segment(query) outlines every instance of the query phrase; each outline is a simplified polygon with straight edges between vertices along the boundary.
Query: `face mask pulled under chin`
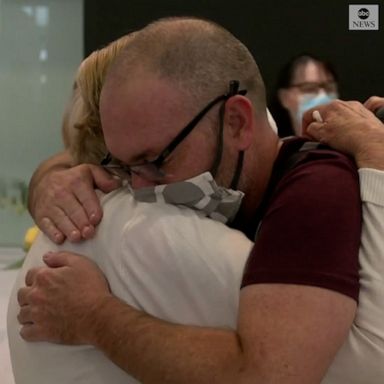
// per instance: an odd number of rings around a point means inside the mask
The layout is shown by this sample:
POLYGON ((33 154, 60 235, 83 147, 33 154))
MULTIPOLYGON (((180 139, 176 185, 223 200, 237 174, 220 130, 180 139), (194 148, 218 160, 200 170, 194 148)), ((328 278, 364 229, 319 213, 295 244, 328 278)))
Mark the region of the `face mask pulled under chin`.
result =
POLYGON ((320 93, 316 95, 312 94, 303 94, 300 96, 296 119, 297 118, 298 127, 300 127, 300 132, 296 133, 301 134, 302 119, 305 112, 310 109, 320 105, 326 104, 337 98, 339 96, 335 93, 320 93))
POLYGON ((132 194, 136 201, 151 203, 152 202, 164 202, 169 204, 185 206, 198 211, 202 214, 215 220, 225 223, 231 222, 235 217, 240 207, 244 192, 232 190, 217 185, 212 176, 208 171, 193 178, 178 182, 167 184, 148 187, 132 190, 132 194))

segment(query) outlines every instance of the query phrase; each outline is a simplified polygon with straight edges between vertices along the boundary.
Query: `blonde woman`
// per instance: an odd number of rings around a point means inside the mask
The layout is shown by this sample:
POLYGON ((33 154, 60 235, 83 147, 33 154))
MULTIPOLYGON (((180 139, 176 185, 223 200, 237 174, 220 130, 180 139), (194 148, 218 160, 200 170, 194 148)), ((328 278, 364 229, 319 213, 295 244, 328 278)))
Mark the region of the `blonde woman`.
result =
POLYGON ((121 50, 126 46, 132 38, 134 34, 128 34, 111 43, 106 47, 90 54, 81 64, 78 70, 75 80, 72 99, 70 103, 69 110, 66 111, 63 123, 63 139, 66 147, 72 156, 74 164, 88 163, 99 165, 101 161, 107 152, 101 127, 99 111, 99 97, 103 83, 108 67, 121 50))
MULTIPOLYGON (((99 97, 104 78, 109 65, 117 55, 128 43, 134 34, 130 33, 114 41, 107 46, 90 54, 81 64, 77 71, 70 99, 64 112, 62 124, 62 134, 65 151, 52 157, 43 163, 33 177, 32 183, 41 180, 47 170, 58 169, 69 169, 72 165, 89 164, 98 165, 107 152, 102 132, 99 113, 99 97)), ((119 186, 117 181, 105 174, 96 167, 89 168, 85 165, 84 169, 92 169, 95 175, 106 176, 107 185, 101 184, 99 188, 106 192, 119 186)), ((36 226, 26 232, 24 249, 28 251, 38 233, 38 227, 36 226)), ((89 227, 84 230, 87 235, 93 234, 93 228, 89 227)), ((30 199, 36 192, 30 189, 30 199)), ((50 221, 46 217, 42 222, 50 221)), ((39 225, 39 220, 36 220, 39 225)))
POLYGON ((59 243, 63 242, 65 238, 63 233, 67 233, 70 241, 78 241, 82 238, 91 238, 94 234, 94 226, 101 220, 102 214, 96 194, 80 193, 75 200, 82 204, 78 212, 71 218, 61 214, 65 212, 65 207, 72 198, 72 188, 75 183, 79 187, 90 183, 104 192, 109 192, 119 187, 120 183, 107 172, 97 166, 105 155, 106 151, 99 116, 99 96, 105 75, 109 65, 118 54, 128 43, 135 33, 131 33, 122 37, 105 47, 90 54, 80 65, 74 82, 72 94, 64 114, 62 131, 64 144, 66 150, 44 161, 35 172, 31 178, 29 192, 29 212, 37 212, 36 216, 32 213, 36 223, 54 242, 59 243), (60 196, 60 200, 64 205, 55 207, 55 211, 63 219, 60 223, 50 218, 51 199, 60 196), (48 184, 52 187, 46 195, 48 184), (71 170, 72 165, 80 166, 71 170))

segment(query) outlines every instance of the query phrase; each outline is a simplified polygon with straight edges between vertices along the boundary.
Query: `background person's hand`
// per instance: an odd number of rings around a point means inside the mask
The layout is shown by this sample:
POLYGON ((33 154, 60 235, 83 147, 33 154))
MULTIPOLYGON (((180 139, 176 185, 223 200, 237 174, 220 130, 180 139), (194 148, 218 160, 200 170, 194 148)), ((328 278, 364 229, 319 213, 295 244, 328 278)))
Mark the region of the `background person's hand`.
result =
POLYGON ((36 223, 43 232, 53 241, 57 243, 61 243, 67 238, 73 242, 92 237, 94 233, 94 228, 100 221, 102 217, 102 211, 99 200, 95 191, 95 187, 106 193, 107 193, 119 187, 121 183, 99 166, 87 164, 83 164, 71 168, 60 170, 52 170, 40 178, 33 188, 33 195, 31 195, 29 202, 29 210, 36 223))
POLYGON ((105 299, 111 297, 108 284, 104 276, 98 266, 87 258, 73 253, 59 252, 44 255, 44 260, 48 266, 29 270, 25 278, 26 287, 20 288, 18 292, 18 300, 20 307, 18 319, 22 326, 20 333, 23 338, 28 341, 46 341, 67 344, 86 344, 90 342, 91 328, 96 327, 93 312, 98 310, 105 299))
POLYGON ((303 130, 304 134, 318 141, 325 143, 338 150, 346 153, 354 157, 359 168, 367 167, 380 169, 384 169, 384 125, 375 115, 362 104, 355 101, 345 101, 337 100, 325 105, 319 106, 314 110, 318 110, 323 121, 321 122, 314 120, 313 113, 314 109, 307 111, 303 118, 303 130))

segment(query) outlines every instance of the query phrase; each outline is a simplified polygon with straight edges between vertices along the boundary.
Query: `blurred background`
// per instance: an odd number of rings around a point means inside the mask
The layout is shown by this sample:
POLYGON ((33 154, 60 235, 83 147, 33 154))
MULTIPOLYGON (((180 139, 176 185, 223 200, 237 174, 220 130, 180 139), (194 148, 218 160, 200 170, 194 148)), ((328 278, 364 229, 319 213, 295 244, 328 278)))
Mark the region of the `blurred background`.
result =
POLYGON ((4 247, 22 246, 25 231, 32 223, 26 209, 27 187, 32 173, 40 161, 61 149, 61 117, 66 103, 69 96, 75 70, 84 55, 83 30, 84 22, 84 3, 80 0, 0 0, 0 186, 0 245, 4 247))

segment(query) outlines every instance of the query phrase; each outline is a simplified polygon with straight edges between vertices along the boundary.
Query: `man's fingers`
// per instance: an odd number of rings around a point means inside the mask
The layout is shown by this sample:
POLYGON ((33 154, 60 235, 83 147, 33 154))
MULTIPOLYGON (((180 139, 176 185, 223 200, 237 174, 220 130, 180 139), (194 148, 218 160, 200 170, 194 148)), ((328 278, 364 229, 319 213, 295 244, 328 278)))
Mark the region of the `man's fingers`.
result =
POLYGON ((28 323, 30 324, 23 324, 23 325, 20 330, 20 335, 24 340, 29 341, 34 341, 34 333, 33 328, 34 330, 34 324, 32 323, 28 323))
POLYGON ((81 222, 82 225, 79 228, 83 229, 90 226, 97 225, 101 221, 102 215, 102 210, 99 199, 96 192, 93 188, 83 186, 78 188, 75 190, 77 202, 81 205, 81 211, 78 206, 76 210, 73 211, 71 218, 76 223, 81 222), (88 219, 85 222, 84 218, 88 219))
POLYGON ((74 195, 64 194, 61 198, 57 198, 57 203, 50 206, 49 210, 43 218, 37 221, 40 228, 44 233, 48 235, 51 240, 58 244, 62 243, 66 237, 72 242, 76 242, 81 240, 81 232, 79 228, 82 228, 90 225, 87 215, 80 203, 77 200, 74 195))
POLYGON ((66 237, 57 227, 52 221, 52 220, 47 217, 43 217, 38 224, 39 224, 40 229, 50 238, 50 240, 57 244, 59 244, 63 243, 66 237))
MULTIPOLYGON (((87 213, 91 223, 95 226, 98 225, 102 218, 102 209, 98 198, 94 190, 93 193, 84 189, 78 195, 78 199, 83 205, 87 213)), ((105 193, 108 193, 120 187, 122 181, 117 179, 110 174, 101 167, 97 166, 89 166, 92 176, 95 187, 105 193)))
POLYGON ((50 252, 42 256, 46 266, 29 270, 26 275, 26 287, 20 288, 17 295, 20 308, 18 319, 22 326, 20 334, 26 341, 41 341, 60 342, 73 344, 88 343, 92 336, 88 333, 93 320, 87 314, 91 308, 96 308, 98 304, 111 295, 106 279, 97 265, 86 257, 78 254, 64 251, 60 252, 50 252), (76 328, 80 332, 73 332, 76 328))
POLYGON ((18 314, 17 317, 18 322, 22 325, 34 323, 33 322, 30 306, 28 305, 23 305, 25 306, 21 306, 18 314))
POLYGON ((46 340, 44 339, 45 333, 46 333, 44 329, 37 324, 33 323, 24 323, 19 332, 21 337, 25 340, 29 342, 34 342, 46 340))
POLYGON ((69 241, 73 242, 77 242, 81 240, 81 233, 77 226, 73 223, 69 216, 66 215, 61 209, 56 207, 56 208, 52 209, 56 212, 55 215, 54 220, 56 221, 56 225, 60 231, 64 234, 69 241))
MULTIPOLYGON (((55 218, 57 221, 57 226, 61 232, 63 232, 70 242, 78 242, 84 237, 83 232, 87 233, 88 236, 89 232, 85 232, 85 228, 93 228, 87 231, 91 231, 91 236, 94 232, 93 226, 88 222, 90 221, 86 218, 86 214, 82 206, 78 204, 78 209, 72 212, 68 211, 67 213, 59 208, 57 208, 57 212, 62 211, 57 214, 55 218)), ((87 238, 92 236, 86 237, 87 238)))
POLYGON ((121 185, 121 180, 117 179, 114 177, 104 169, 102 167, 96 166, 90 166, 91 174, 92 172, 94 182, 96 187, 102 191, 106 193, 110 192, 120 187, 121 185))
POLYGON ((18 303, 20 306, 24 306, 28 304, 28 302, 27 298, 31 288, 29 287, 23 287, 19 289, 17 293, 17 299, 18 303))
POLYGON ((90 165, 79 166, 79 173, 73 177, 69 189, 61 191, 56 194, 55 200, 62 213, 57 212, 55 218, 55 225, 72 241, 77 241, 81 238, 89 238, 93 236, 95 231, 94 226, 100 223, 102 216, 102 210, 99 199, 94 188, 97 187, 105 192, 109 192, 119 187, 120 183, 116 180, 107 172, 98 166, 90 165), (79 233, 74 232, 78 229, 79 233))
POLYGON ((116 180, 107 172, 98 166, 86 164, 83 164, 66 170, 54 171, 43 178, 34 194, 35 200, 33 205, 34 217, 41 230, 48 235, 50 239, 57 243, 62 243, 66 237, 73 242, 79 241, 83 238, 89 238, 93 236, 95 232, 95 227, 100 221, 102 217, 102 209, 97 195, 94 189, 95 186, 104 191, 108 192, 119 187, 120 183, 116 180))
POLYGON ((30 287, 34 283, 36 275, 41 268, 42 270, 42 267, 35 267, 37 268, 33 268, 29 269, 25 276, 25 283, 27 287, 30 287))
MULTIPOLYGON (((81 240, 81 232, 84 227, 91 225, 88 215, 79 198, 79 194, 81 195, 84 186, 79 186, 70 192, 64 190, 56 195, 56 205, 51 207, 51 219, 59 230, 73 242, 81 240)), ((88 188, 90 194, 94 194, 97 200, 97 197, 94 190, 90 187, 88 188)))
POLYGON ((49 267, 53 268, 57 268, 71 265, 73 261, 79 257, 77 254, 73 254, 65 252, 49 252, 43 255, 43 260, 49 267))

